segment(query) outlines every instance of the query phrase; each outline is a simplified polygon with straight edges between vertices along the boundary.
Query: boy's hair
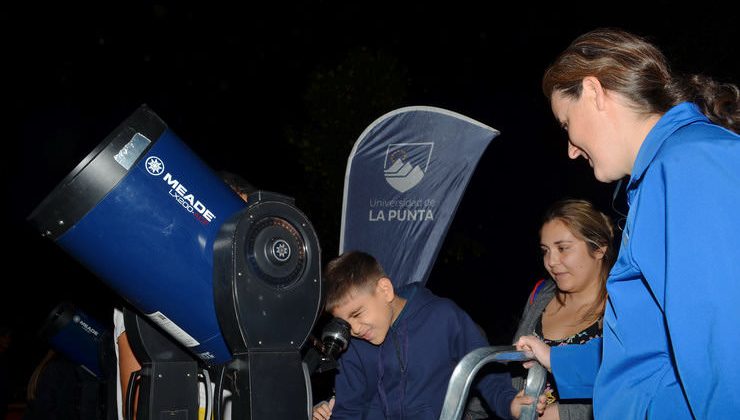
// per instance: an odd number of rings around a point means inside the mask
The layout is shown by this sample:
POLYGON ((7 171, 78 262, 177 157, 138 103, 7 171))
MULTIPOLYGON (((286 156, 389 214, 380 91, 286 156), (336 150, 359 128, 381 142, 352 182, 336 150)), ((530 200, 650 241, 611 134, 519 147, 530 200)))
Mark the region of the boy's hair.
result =
POLYGON ((379 279, 387 276, 379 262, 372 256, 366 253, 359 251, 348 251, 332 260, 328 263, 324 272, 325 283, 327 288, 325 310, 329 312, 341 304, 349 297, 350 293, 362 290, 373 290, 379 279))

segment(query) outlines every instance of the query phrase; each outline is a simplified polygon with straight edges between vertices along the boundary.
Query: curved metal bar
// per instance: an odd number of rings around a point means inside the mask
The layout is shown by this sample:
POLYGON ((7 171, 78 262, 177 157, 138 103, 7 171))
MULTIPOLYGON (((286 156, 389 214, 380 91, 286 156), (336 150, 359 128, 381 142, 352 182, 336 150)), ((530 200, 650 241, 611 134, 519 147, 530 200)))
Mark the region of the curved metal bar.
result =
MULTIPOLYGON (((461 420, 471 385, 476 374, 484 365, 492 362, 507 363, 513 361, 526 361, 534 359, 531 353, 518 351, 512 346, 491 346, 477 349, 469 353, 458 363, 451 376, 441 414, 439 420, 461 420)), ((525 389, 525 395, 531 396, 536 400, 543 391, 547 372, 539 363, 535 362, 528 372, 525 389)), ((536 403, 529 406, 523 406, 519 420, 537 420, 536 403)))
POLYGON ((539 417, 536 410, 537 400, 544 390, 546 384, 547 374, 547 370, 542 365, 535 361, 532 367, 529 368, 524 389, 525 391, 525 395, 532 397, 534 400, 533 404, 522 406, 519 420, 535 420, 539 417))

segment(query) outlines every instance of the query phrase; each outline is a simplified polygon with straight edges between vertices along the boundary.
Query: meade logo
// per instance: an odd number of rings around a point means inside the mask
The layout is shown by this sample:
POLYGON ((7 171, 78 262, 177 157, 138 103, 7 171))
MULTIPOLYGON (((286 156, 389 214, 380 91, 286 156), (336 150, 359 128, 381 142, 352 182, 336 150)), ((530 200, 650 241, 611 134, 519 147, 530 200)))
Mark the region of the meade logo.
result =
POLYGON ((386 181, 395 189, 402 193, 407 191, 417 185, 424 176, 428 168, 433 148, 434 143, 401 143, 397 144, 390 144, 387 149, 384 164, 384 173, 386 181))
POLYGON ((145 165, 147 172, 154 176, 160 176, 164 171, 164 164, 161 159, 155 156, 152 156, 146 159, 145 165))
MULTIPOLYGON (((186 211, 192 214, 200 222, 205 225, 211 222, 216 216, 201 201, 197 200, 194 194, 188 192, 188 188, 173 177, 171 173, 167 172, 162 179, 170 186, 169 195, 175 199, 186 211)), ((158 176, 164 173, 165 166, 162 160, 155 156, 151 156, 145 161, 145 166, 148 173, 154 176, 158 176)))
POLYGON ((163 178, 163 179, 171 188, 169 193, 176 201, 182 205, 185 210, 194 215, 195 218, 204 224, 210 223, 216 217, 203 203, 196 199, 192 193, 188 193, 188 189, 182 184, 172 177, 171 173, 167 172, 163 178))
POLYGON ((74 315, 73 318, 73 322, 77 323, 83 330, 97 337, 100 333, 94 328, 81 319, 79 315, 74 315))

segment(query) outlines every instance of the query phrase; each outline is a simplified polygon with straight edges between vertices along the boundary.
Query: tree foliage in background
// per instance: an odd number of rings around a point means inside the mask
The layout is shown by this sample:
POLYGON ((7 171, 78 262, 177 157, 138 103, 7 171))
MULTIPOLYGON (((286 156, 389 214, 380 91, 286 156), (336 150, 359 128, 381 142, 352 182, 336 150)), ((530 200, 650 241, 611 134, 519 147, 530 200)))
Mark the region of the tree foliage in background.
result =
POLYGON ((305 120, 287 128, 287 137, 290 144, 296 148, 305 174, 305 187, 296 194, 296 199, 313 213, 308 215, 318 233, 325 261, 338 253, 344 178, 347 160, 355 142, 366 127, 383 114, 403 106, 407 95, 407 72, 397 59, 386 53, 365 48, 357 48, 349 51, 342 61, 333 66, 322 66, 310 74, 303 100, 305 120))

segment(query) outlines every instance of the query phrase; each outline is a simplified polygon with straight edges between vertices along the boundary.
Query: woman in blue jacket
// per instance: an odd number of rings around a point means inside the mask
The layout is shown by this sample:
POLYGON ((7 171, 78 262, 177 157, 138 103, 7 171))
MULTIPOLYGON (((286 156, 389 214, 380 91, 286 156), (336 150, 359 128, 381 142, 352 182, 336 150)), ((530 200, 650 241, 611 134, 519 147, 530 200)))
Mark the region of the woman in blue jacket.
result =
POLYGON ((593 398, 595 418, 658 418, 737 418, 740 412, 740 369, 735 361, 740 345, 740 188, 740 129, 739 91, 736 85, 718 83, 704 76, 678 78, 671 73, 663 53, 644 39, 618 29, 598 29, 578 37, 544 74, 543 88, 556 118, 569 135, 568 153, 571 158, 583 157, 592 165, 596 179, 607 183, 629 176, 626 191, 629 205, 619 255, 607 281, 608 302, 605 313, 602 340, 592 340, 587 345, 550 348, 530 335, 518 340, 518 347, 531 349, 539 361, 552 369, 561 398, 593 398))

